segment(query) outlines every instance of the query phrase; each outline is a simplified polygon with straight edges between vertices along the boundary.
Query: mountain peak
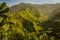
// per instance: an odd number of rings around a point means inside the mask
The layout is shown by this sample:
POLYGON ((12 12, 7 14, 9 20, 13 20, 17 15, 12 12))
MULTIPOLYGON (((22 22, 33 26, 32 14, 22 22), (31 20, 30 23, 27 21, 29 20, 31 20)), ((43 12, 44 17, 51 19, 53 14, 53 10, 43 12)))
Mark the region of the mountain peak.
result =
POLYGON ((29 4, 21 2, 20 4, 12 6, 10 10, 11 13, 14 13, 26 10, 26 8, 30 8, 28 9, 35 8, 30 4, 29 4), (12 10, 13 10, 13 11, 12 12, 12 10))

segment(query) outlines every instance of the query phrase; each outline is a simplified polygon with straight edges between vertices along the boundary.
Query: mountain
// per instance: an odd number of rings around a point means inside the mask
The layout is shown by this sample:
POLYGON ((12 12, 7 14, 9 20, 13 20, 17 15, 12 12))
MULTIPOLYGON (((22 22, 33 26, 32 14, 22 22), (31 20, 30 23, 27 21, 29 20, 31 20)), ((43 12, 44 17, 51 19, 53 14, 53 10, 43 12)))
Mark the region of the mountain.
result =
POLYGON ((35 6, 33 6, 33 4, 30 4, 28 3, 28 4, 27 3, 20 3, 21 4, 15 5, 10 8, 10 13, 17 13, 17 12, 25 11, 26 9, 29 9, 31 12, 29 13, 34 16, 37 17, 37 18, 41 16, 44 18, 44 17, 48 17, 45 14, 43 10, 38 10, 37 8, 35 8, 35 6), (45 16, 43 17, 43 16, 45 16))
POLYGON ((28 32, 32 31, 33 30, 36 31, 34 29, 39 30, 43 29, 42 28, 40 25, 40 22, 45 21, 43 20, 47 20, 46 19, 44 15, 44 12, 42 11, 40 11, 30 4, 22 3, 20 3, 20 4, 12 6, 10 10, 11 14, 13 14, 17 16, 17 19, 21 19, 19 20, 23 27, 28 30, 28 32), (33 28, 33 29, 32 29, 32 28, 33 28))
POLYGON ((28 7, 30 6, 30 10, 33 6, 35 11, 36 8, 38 11, 42 11, 44 15, 49 17, 50 18, 52 14, 53 11, 57 10, 60 6, 60 4, 59 3, 55 4, 33 4, 25 3, 21 3, 17 5, 13 5, 10 10, 11 13, 14 13, 19 12, 24 10, 28 7), (32 7, 31 8, 31 6, 32 6, 32 7))
POLYGON ((58 14, 60 14, 60 7, 58 8, 57 9, 53 11, 51 16, 53 17, 58 14), (54 14, 55 14, 55 15, 54 16, 54 14))
POLYGON ((47 15, 51 15, 53 11, 58 10, 56 9, 60 8, 60 4, 58 3, 56 4, 45 4, 39 5, 40 4, 35 5, 37 4, 33 5, 38 9, 40 10, 40 9, 44 11, 46 14, 47 15))
POLYGON ((51 28, 55 29, 60 28, 60 8, 59 8, 53 12, 52 13, 52 17, 44 22, 43 21, 42 26, 46 29, 51 28), (54 14, 55 14, 55 15, 54 16, 54 14))
MULTIPOLYGON (((35 26, 33 26, 37 29, 36 30, 40 30, 41 28, 39 27, 43 26, 42 27, 46 29, 47 28, 49 27, 47 26, 51 27, 49 26, 52 21, 50 21, 50 19, 53 20, 50 18, 54 17, 55 17, 56 14, 60 14, 55 12, 59 12, 58 11, 60 7, 60 4, 45 4, 41 5, 35 4, 30 4, 24 3, 20 3, 20 4, 12 6, 10 9, 10 12, 14 14, 15 13, 19 14, 21 18, 22 16, 23 19, 22 20, 24 21, 24 19, 33 23, 35 26), (42 24, 43 25, 41 25, 41 24, 42 24), (38 29, 38 28, 39 28, 40 29, 38 29)), ((53 19, 54 19, 55 18, 53 18, 53 19)), ((23 23, 23 22, 22 21, 22 23, 23 23)), ((24 23, 24 24, 25 24, 26 23, 24 23)))
MULTIPOLYGON (((33 4, 20 3, 20 4, 12 6, 10 9, 9 13, 8 11, 7 13, 4 11, 6 10, 2 11, 5 12, 3 15, 1 15, 0 16, 0 25, 1 23, 0 28, 0 39, 3 40, 1 39, 6 40, 4 39, 9 40, 7 39, 12 40, 13 38, 13 40, 17 39, 15 40, 41 40, 39 39, 44 40, 51 40, 49 39, 53 40, 57 39, 58 40, 60 39, 60 7, 55 8, 57 9, 54 8, 54 10, 50 12, 50 10, 51 10, 53 9, 44 10, 48 8, 44 8, 46 7, 44 6, 43 8, 43 5, 41 9, 40 6, 38 9, 39 4, 38 6, 33 4), (6 18, 4 15, 6 13, 6 18), (36 6, 37 6, 37 7, 36 8, 36 6), (50 17, 50 18, 49 19, 49 17, 50 17), (46 29, 46 30, 45 31, 45 29, 46 29)), ((49 9, 50 6, 48 6, 49 9)), ((4 7, 3 5, 2 7, 4 7)), ((51 6, 51 8, 52 8, 52 7, 51 6)), ((9 8, 8 7, 8 9, 9 9, 9 8)), ((1 11, 1 10, 0 9, 0 11, 1 11)), ((0 13, 1 14, 3 13, 1 13, 0 13)))
POLYGON ((33 11, 33 15, 41 16, 39 15, 39 11, 35 8, 29 4, 21 3, 19 5, 15 5, 11 7, 10 11, 11 13, 15 13, 19 12, 24 11, 27 9, 30 9, 28 10, 33 11), (13 11, 12 12, 12 10, 13 10, 13 11))

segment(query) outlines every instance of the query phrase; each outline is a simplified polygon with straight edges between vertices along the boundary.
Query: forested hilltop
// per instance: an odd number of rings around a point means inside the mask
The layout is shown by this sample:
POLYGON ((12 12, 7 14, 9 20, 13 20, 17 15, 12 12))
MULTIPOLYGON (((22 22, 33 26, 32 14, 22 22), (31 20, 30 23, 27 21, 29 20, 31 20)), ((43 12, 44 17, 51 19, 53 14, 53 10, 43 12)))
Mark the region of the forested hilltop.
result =
POLYGON ((43 5, 36 4, 24 3, 20 3, 20 4, 9 7, 9 6, 5 4, 7 3, 2 3, 1 5, 0 3, 0 40, 60 40, 60 4, 41 4, 43 5))

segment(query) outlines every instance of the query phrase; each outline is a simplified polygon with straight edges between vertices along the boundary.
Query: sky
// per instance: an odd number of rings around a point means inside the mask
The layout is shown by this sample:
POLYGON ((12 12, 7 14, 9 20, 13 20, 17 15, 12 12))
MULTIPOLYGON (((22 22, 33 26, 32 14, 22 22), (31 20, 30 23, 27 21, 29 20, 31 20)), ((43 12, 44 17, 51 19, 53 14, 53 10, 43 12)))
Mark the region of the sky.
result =
POLYGON ((51 4, 56 3, 60 3, 60 0, 0 0, 0 3, 6 2, 8 6, 9 5, 10 6, 18 4, 22 2, 35 4, 51 4))

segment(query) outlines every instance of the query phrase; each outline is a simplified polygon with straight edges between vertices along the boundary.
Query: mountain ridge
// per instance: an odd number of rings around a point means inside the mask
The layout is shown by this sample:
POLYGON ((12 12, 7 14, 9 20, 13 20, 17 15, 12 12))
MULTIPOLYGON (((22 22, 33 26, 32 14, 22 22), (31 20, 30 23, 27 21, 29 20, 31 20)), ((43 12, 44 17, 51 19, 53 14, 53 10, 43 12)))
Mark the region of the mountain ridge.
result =
POLYGON ((41 9, 44 13, 45 14, 49 17, 51 16, 52 12, 59 8, 60 7, 60 3, 54 4, 45 4, 39 5, 41 4, 36 4, 24 3, 20 3, 20 4, 12 6, 10 10, 11 13, 18 12, 28 7, 27 5, 29 5, 33 7, 36 7, 34 8, 40 11, 41 9), (25 6, 26 6, 26 7, 25 8, 25 6))

